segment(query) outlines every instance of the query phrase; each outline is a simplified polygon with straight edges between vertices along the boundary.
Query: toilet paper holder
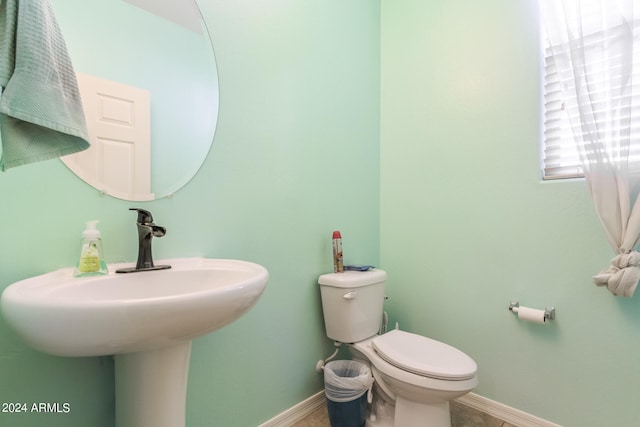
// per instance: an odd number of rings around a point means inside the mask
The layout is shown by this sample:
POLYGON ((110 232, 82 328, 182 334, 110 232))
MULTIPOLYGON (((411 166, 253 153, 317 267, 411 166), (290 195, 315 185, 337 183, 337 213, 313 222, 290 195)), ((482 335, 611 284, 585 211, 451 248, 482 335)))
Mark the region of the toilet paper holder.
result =
MULTIPOLYGON (((545 307, 544 314, 545 321, 546 320, 551 320, 555 319, 555 307, 545 307)), ((520 306, 520 305, 518 301, 511 301, 508 308, 511 311, 516 315, 520 306)))

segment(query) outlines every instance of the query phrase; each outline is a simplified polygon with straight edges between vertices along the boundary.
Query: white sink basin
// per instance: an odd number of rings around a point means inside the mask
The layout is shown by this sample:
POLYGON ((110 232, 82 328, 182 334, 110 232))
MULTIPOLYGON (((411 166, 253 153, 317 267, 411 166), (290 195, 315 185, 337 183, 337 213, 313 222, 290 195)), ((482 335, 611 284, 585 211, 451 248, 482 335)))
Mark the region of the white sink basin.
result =
POLYGON ((121 274, 114 273, 116 269, 131 266, 127 264, 109 265, 110 275, 84 278, 72 278, 73 268, 63 269, 14 283, 5 289, 0 300, 2 312, 7 322, 27 344, 40 351, 61 356, 94 356, 115 355, 116 427, 185 427, 187 383, 192 339, 215 330, 236 320, 256 303, 266 286, 268 271, 260 265, 244 261, 197 258, 164 260, 160 263, 172 265, 172 269, 121 274))
POLYGON ((237 319, 255 304, 265 288, 268 277, 268 271, 260 265, 244 261, 200 258, 184 258, 156 262, 171 265, 172 269, 124 274, 116 274, 114 270, 128 265, 109 265, 110 275, 84 278, 73 278, 71 268, 63 269, 15 283, 6 288, 1 297, 2 312, 8 323, 28 345, 40 351, 59 356, 98 356, 145 351, 169 347, 215 330, 237 319))

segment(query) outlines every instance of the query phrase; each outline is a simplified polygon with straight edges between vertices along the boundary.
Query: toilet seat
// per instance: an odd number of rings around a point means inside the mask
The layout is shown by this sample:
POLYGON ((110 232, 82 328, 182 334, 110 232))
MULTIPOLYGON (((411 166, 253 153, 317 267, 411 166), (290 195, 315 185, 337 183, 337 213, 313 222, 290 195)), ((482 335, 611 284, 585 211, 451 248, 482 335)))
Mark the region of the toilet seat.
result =
MULTIPOLYGON (((478 377, 474 374, 469 378, 456 380, 436 378, 422 374, 418 374, 397 366, 397 361, 392 363, 385 359, 373 346, 373 341, 385 335, 396 334, 395 330, 382 335, 377 335, 362 341, 350 344, 351 352, 355 360, 361 360, 371 364, 373 374, 376 381, 386 384, 395 394, 408 392, 413 398, 406 396, 414 400, 424 392, 437 391, 438 396, 448 396, 452 399, 470 391, 478 385, 478 377)), ((473 364, 472 371, 478 370, 472 359, 473 364)))
POLYGON ((399 330, 392 330, 373 339, 371 344, 376 353, 384 360, 400 369, 419 375, 436 379, 453 381, 472 379, 476 374, 477 366, 474 360, 464 353, 456 348, 435 340, 422 336, 399 330))

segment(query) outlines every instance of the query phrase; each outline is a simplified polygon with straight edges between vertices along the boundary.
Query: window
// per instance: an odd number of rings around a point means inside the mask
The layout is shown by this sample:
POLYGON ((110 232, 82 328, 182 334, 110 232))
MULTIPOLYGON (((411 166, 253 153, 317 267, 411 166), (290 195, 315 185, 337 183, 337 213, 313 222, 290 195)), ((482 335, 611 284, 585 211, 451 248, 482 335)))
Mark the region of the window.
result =
POLYGON ((557 65, 549 41, 545 37, 544 62, 543 107, 543 179, 547 180, 552 179, 575 178, 584 176, 580 159, 574 140, 570 121, 563 94, 557 65))
MULTIPOLYGON (((575 41, 566 36, 558 37, 553 36, 553 40, 565 40, 560 44, 552 44, 549 37, 544 36, 544 45, 543 136, 542 170, 544 180, 583 177, 582 163, 576 141, 581 145, 586 131, 582 129, 578 103, 575 95, 576 89, 574 73, 570 57, 577 54, 570 51, 569 45, 575 41)), ((596 113, 602 113, 603 122, 608 119, 606 112, 610 108, 611 93, 605 93, 607 89, 621 87, 614 82, 623 78, 623 72, 619 68, 617 74, 605 65, 616 53, 616 44, 621 34, 630 28, 621 25, 609 26, 603 25, 600 8, 601 1, 580 1, 581 25, 580 30, 573 28, 569 32, 575 37, 583 37, 580 43, 584 45, 584 55, 587 65, 579 70, 591 73, 583 79, 589 92, 588 96, 596 113)), ((633 57, 629 61, 633 63, 634 71, 632 92, 636 94, 640 92, 640 77, 635 70, 640 70, 640 36, 639 32, 640 24, 634 22, 633 47, 633 57)), ((640 127, 640 108, 632 105, 631 124, 640 127)), ((551 33, 559 30, 552 27, 553 23, 546 22, 543 29, 551 33)), ((631 148, 632 157, 635 150, 640 158, 640 140, 631 148)), ((613 132, 604 136, 614 141, 609 146, 616 147, 616 136, 613 132)), ((611 158, 617 158, 616 153, 610 153, 611 158)), ((613 97, 614 103, 621 97, 613 97)), ((601 123, 596 120, 596 126, 601 123)))

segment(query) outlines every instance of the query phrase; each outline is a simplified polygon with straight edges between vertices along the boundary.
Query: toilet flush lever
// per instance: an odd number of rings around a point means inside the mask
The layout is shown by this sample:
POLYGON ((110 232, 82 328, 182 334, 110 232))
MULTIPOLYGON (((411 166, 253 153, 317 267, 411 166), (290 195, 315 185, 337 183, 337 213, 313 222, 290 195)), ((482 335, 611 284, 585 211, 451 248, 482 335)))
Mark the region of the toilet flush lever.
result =
POLYGON ((353 291, 354 292, 349 292, 343 295, 343 298, 348 300, 352 300, 356 298, 357 294, 357 292, 353 291))

